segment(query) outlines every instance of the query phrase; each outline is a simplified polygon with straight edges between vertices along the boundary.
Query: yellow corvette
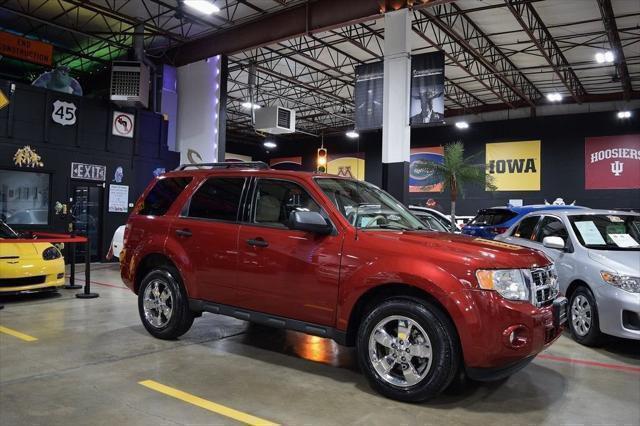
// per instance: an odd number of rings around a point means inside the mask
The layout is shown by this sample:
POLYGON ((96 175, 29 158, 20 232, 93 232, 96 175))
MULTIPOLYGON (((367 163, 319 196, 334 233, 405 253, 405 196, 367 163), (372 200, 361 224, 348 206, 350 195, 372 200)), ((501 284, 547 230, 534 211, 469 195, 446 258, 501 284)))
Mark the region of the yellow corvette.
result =
POLYGON ((64 260, 59 250, 48 242, 13 242, 9 240, 21 238, 7 225, 0 220, 0 295, 9 294, 54 290, 58 287, 64 285, 65 277, 65 271, 64 260))

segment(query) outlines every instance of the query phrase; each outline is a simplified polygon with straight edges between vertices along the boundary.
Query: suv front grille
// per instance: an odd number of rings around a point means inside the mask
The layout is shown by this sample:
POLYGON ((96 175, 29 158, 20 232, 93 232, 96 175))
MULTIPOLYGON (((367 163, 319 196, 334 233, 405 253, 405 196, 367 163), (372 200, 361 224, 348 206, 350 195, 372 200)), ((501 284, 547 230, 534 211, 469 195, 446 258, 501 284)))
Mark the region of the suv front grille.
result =
POLYGON ((557 276, 552 265, 544 268, 538 268, 530 270, 530 287, 532 298, 532 303, 539 307, 550 305, 557 296, 559 291, 557 276))

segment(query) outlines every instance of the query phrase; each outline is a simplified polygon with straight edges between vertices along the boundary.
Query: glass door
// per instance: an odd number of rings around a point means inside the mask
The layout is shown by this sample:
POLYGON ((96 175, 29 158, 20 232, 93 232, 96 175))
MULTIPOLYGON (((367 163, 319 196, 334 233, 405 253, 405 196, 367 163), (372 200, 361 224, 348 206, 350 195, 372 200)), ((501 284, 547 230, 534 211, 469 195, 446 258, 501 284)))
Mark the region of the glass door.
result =
MULTIPOLYGON (((103 202, 103 191, 102 184, 88 183, 74 183, 72 185, 73 203, 74 229, 78 235, 86 236, 90 239, 91 253, 91 261, 100 261, 102 243, 101 239, 103 202)), ((86 248, 84 245, 78 245, 76 253, 78 262, 83 262, 85 258, 86 248)))

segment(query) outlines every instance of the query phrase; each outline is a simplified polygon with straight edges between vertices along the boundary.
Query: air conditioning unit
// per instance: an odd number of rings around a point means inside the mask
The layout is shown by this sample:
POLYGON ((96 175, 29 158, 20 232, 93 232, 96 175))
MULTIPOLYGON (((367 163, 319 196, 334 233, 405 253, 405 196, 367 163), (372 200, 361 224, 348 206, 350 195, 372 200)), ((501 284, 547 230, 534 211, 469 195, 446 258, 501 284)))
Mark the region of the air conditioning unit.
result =
POLYGON ((254 126, 257 131, 273 134, 278 134, 295 133, 295 110, 285 108, 278 106, 273 106, 271 107, 264 107, 254 110, 255 122, 254 126))
POLYGON ((114 61, 112 64, 111 73, 110 100, 120 106, 137 106, 148 107, 150 73, 148 67, 144 64, 140 62, 130 61, 114 61))

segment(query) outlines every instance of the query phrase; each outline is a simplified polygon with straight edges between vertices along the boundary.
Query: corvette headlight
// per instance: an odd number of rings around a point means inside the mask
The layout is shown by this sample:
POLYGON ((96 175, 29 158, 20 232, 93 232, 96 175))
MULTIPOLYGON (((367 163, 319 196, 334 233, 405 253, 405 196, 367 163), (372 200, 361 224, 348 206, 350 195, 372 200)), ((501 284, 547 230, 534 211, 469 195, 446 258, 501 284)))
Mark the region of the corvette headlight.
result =
POLYGON ((523 275, 522 271, 518 269, 508 269, 506 270, 477 270, 476 277, 480 288, 487 290, 493 290, 497 292, 504 298, 510 300, 526 301, 530 300, 530 294, 523 275))
POLYGON ((601 276, 604 281, 608 283, 623 290, 633 293, 640 293, 640 277, 627 276, 614 273, 606 271, 601 271, 601 276))
POLYGON ((47 248, 43 251, 42 256, 44 260, 53 260, 57 259, 61 257, 61 255, 60 251, 56 248, 52 246, 47 248))

